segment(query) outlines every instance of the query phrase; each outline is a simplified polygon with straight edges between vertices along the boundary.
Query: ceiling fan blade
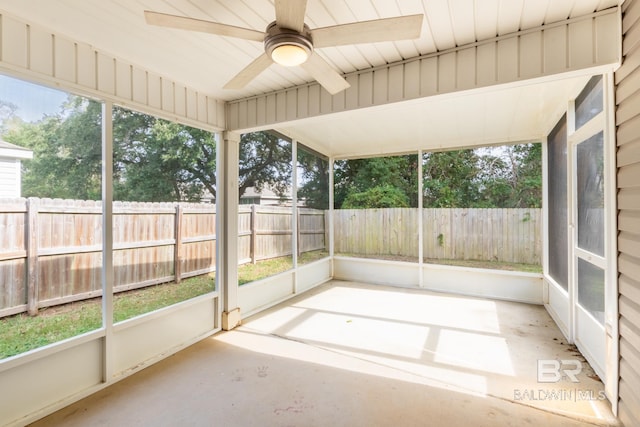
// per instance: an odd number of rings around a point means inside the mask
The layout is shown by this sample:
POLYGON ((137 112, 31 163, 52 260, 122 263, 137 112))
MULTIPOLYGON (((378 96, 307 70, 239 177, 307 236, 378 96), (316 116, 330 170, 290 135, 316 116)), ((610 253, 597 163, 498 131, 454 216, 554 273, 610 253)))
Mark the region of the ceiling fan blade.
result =
POLYGON ((327 27, 318 28, 311 31, 311 35, 313 42, 315 48, 338 46, 351 44, 368 43, 412 39, 419 38, 421 31, 423 18, 422 14, 404 16, 366 21, 327 27))
POLYGON ((246 67, 241 71, 224 86, 224 89, 242 89, 251 81, 270 66, 272 62, 271 58, 265 53, 263 53, 246 67))
POLYGON ((191 18, 149 11, 144 10, 144 13, 147 24, 171 28, 209 33, 222 36, 228 36, 252 41, 263 42, 265 34, 262 32, 244 28, 191 18))
POLYGON ((313 53, 306 62, 300 66, 311 75, 322 86, 333 96, 337 93, 350 87, 349 83, 333 68, 320 56, 316 53, 313 53))
POLYGON ((304 23, 307 0, 276 0, 275 5, 276 23, 279 27, 286 28, 302 32, 304 27, 304 23))

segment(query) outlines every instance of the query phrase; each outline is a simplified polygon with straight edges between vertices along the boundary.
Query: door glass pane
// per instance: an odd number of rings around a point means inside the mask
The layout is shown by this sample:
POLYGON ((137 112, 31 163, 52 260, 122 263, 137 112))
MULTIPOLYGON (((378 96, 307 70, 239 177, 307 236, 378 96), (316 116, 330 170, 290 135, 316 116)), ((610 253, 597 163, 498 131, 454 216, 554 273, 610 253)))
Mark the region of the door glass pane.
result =
POLYGON ((600 132, 577 146, 577 197, 578 247, 604 257, 604 186, 603 133, 600 132))
POLYGON ((576 130, 578 129, 603 110, 603 94, 602 75, 592 77, 575 101, 576 130))
POLYGON ((567 215, 567 141, 566 114, 557 124, 548 137, 548 189, 549 211, 548 237, 549 253, 549 274, 563 289, 568 289, 568 244, 567 215))
POLYGON ((580 258, 578 260, 578 298, 579 304, 597 319, 600 323, 604 324, 604 270, 580 258))

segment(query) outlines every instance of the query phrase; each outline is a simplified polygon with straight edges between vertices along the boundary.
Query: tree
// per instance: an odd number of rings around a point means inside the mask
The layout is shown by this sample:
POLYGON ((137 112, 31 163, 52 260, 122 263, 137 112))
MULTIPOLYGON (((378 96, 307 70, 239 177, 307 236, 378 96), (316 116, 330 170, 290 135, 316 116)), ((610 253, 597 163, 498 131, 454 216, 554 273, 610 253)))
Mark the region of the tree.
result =
POLYGON ((77 97, 69 97, 60 114, 46 117, 35 123, 13 122, 3 137, 8 141, 21 146, 29 148, 34 152, 34 159, 23 162, 23 194, 27 196, 61 198, 80 198, 90 200, 98 200, 101 196, 101 155, 100 104, 77 97))
POLYGON ((407 198, 408 206, 417 207, 417 176, 418 160, 417 155, 400 156, 347 160, 336 162, 335 175, 335 207, 339 209, 350 194, 365 192, 369 189, 382 186, 390 186, 398 189, 407 198))
POLYGON ((241 197, 249 187, 254 187, 258 192, 267 186, 283 198, 291 189, 292 155, 291 143, 270 132, 253 132, 242 135, 240 143, 239 164, 239 193, 241 197))
POLYGON ((375 186, 362 192, 350 192, 345 199, 341 208, 348 209, 381 208, 388 208, 409 207, 409 200, 407 196, 401 189, 387 184, 375 186))
POLYGON ((330 192, 329 185, 329 165, 326 159, 318 155, 312 153, 299 146, 298 151, 298 165, 300 172, 300 178, 298 193, 298 200, 304 200, 307 207, 318 209, 329 209, 329 196, 330 192))
POLYGON ((450 208, 461 207, 476 207, 480 198, 480 190, 481 184, 479 179, 481 170, 479 166, 479 157, 474 150, 455 150, 457 151, 432 152, 425 155, 423 175, 423 191, 424 195, 423 206, 439 208, 446 207, 450 208))
MULTIPOLYGON (((207 193, 216 198, 216 140, 211 132, 175 123, 119 107, 113 107, 114 165, 114 196, 115 200, 156 201, 199 201, 207 193)), ((33 160, 23 162, 23 195, 28 196, 97 200, 101 198, 101 109, 101 104, 81 97, 70 95, 57 114, 44 117, 35 123, 26 123, 12 117, 16 107, 5 103, 0 106, 4 127, 3 136, 6 140, 34 151, 33 160)), ((260 189, 267 184, 282 195, 290 189, 291 165, 291 144, 271 134, 257 132, 243 135, 240 150, 240 196, 250 185, 260 189)))

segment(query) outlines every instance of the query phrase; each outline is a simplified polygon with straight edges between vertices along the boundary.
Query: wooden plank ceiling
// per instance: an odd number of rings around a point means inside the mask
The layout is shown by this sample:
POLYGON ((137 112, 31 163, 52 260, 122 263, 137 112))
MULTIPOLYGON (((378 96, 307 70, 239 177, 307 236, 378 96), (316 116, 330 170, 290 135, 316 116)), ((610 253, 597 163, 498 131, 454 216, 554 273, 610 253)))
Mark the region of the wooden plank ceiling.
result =
MULTIPOLYGON (((0 9, 60 34, 89 43, 99 49, 177 81, 184 82, 195 89, 221 100, 232 100, 269 92, 312 81, 311 77, 298 67, 290 68, 274 65, 242 90, 225 90, 221 87, 263 51, 262 44, 220 36, 148 26, 142 17, 145 9, 219 22, 263 31, 274 18, 273 0, 19 0, 0 0, 0 9)), ((575 17, 616 6, 619 0, 333 0, 308 0, 306 23, 312 28, 418 13, 425 14, 421 37, 417 40, 356 45, 318 49, 321 55, 344 74, 460 46, 478 41, 575 17)))

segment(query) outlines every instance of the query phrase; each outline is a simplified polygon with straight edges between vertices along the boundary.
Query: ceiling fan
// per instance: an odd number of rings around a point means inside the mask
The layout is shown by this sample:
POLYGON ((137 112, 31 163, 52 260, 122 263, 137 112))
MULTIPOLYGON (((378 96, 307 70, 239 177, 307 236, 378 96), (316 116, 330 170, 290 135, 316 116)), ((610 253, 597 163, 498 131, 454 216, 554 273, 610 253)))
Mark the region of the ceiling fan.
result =
POLYGON ((216 35, 232 37, 263 43, 265 52, 253 61, 225 85, 224 89, 242 89, 274 62, 286 66, 301 66, 332 95, 350 87, 348 82, 313 49, 353 44, 414 39, 420 36, 423 18, 421 14, 380 19, 312 29, 304 23, 307 0, 275 0, 275 12, 276 20, 268 25, 265 32, 203 20, 149 11, 144 12, 147 24, 172 28, 211 33, 216 35))

